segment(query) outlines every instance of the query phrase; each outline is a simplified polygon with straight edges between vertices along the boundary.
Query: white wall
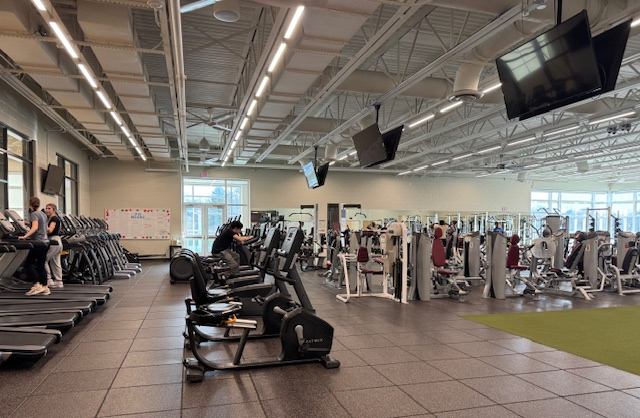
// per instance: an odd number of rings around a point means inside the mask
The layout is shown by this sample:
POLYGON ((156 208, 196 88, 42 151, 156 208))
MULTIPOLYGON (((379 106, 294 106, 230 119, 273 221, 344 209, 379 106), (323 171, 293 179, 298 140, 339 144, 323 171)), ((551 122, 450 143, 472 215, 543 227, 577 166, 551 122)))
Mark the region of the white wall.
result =
MULTIPOLYGON (((126 208, 151 209, 168 209, 172 212, 171 220, 171 236, 179 239, 181 228, 181 178, 178 172, 145 172, 146 165, 139 162, 126 162, 113 159, 91 161, 91 208, 90 215, 94 217, 105 218, 105 209, 126 208)), ((170 240, 124 240, 123 245, 130 251, 145 255, 163 254, 168 257, 170 240)))
POLYGON ((87 214, 90 210, 90 194, 89 159, 87 155, 80 147, 79 142, 69 135, 65 133, 52 121, 41 113, 38 109, 0 80, 0 121, 15 131, 32 139, 36 142, 34 164, 34 194, 40 198, 42 207, 49 203, 56 203, 56 197, 41 193, 42 180, 41 175, 42 169, 46 169, 49 163, 57 164, 56 153, 61 154, 66 158, 78 164, 79 188, 79 214, 87 214))

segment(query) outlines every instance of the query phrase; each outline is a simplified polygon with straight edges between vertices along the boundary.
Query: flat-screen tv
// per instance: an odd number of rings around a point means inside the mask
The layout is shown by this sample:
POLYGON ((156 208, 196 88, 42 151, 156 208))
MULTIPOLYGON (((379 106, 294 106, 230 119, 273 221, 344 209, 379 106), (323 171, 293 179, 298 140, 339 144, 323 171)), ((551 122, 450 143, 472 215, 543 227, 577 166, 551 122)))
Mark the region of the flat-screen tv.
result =
POLYGON ((60 194, 60 193, 64 180, 65 173, 63 168, 56 165, 49 164, 45 177, 42 188, 42 192, 46 194, 55 195, 60 194))
POLYGON ((502 86, 508 117, 523 120, 572 103, 602 90, 602 83, 593 46, 587 13, 583 11, 496 60, 497 69, 502 86))
POLYGON ((329 163, 325 163, 317 168, 316 171, 316 175, 318 182, 318 187, 323 186, 325 183, 329 168, 329 163))
POLYGON ((629 36, 631 24, 631 19, 595 36, 592 40, 598 65, 601 71, 602 85, 602 90, 596 94, 612 91, 615 87, 624 54, 629 36))
POLYGON ((326 163, 320 166, 316 169, 313 162, 307 162, 303 167, 303 172, 306 178, 307 184, 310 189, 314 189, 324 185, 328 172, 329 167, 329 163, 326 163))
POLYGON ((369 167, 380 163, 387 158, 387 152, 379 129, 377 123, 374 124, 366 128, 352 137, 361 168, 369 167))
POLYGON ((312 189, 319 187, 319 184, 315 169, 314 164, 313 162, 307 162, 303 167, 303 172, 304 174, 309 188, 312 189))
POLYGON ((386 158, 372 165, 377 165, 395 159, 395 155, 399 144, 404 127, 404 125, 395 128, 382 134, 382 139, 383 143, 386 153, 386 158))

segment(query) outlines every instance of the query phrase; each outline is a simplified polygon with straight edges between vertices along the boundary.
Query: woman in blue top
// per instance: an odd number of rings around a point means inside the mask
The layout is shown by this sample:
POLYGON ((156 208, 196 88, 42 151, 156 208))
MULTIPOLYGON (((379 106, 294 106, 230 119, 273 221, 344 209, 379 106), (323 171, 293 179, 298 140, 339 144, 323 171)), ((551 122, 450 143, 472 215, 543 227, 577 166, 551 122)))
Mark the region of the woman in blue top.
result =
POLYGON ((24 263, 24 267, 29 277, 33 278, 34 284, 32 288, 25 294, 29 296, 41 294, 42 295, 49 295, 50 291, 47 285, 47 278, 45 268, 46 255, 49 247, 49 242, 47 236, 47 216, 42 212, 37 209, 40 207, 40 200, 36 196, 29 199, 30 215, 30 230, 24 235, 19 237, 20 240, 40 241, 35 242, 24 263))

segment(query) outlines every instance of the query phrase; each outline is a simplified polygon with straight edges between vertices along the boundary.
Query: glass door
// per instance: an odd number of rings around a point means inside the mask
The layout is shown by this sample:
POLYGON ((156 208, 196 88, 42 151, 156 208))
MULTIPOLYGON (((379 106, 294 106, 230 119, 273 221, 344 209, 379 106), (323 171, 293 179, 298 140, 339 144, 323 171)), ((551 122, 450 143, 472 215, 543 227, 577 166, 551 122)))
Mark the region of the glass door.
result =
POLYGON ((184 210, 184 225, 183 229, 184 233, 183 243, 183 247, 194 251, 201 255, 208 255, 219 228, 224 223, 225 217, 225 207, 221 205, 193 204, 186 204, 184 210))

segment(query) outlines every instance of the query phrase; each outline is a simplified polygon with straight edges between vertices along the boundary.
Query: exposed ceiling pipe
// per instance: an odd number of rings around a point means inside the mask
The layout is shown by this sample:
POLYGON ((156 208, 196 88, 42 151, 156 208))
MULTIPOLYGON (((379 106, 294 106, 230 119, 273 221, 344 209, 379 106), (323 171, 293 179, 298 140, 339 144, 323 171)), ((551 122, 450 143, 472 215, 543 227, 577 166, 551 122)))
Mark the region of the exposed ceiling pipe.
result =
POLYGON ((187 113, 186 100, 185 76, 183 50, 181 21, 180 20, 180 7, 179 0, 169 0, 170 9, 169 10, 169 16, 171 32, 171 40, 174 64, 174 81, 176 86, 178 121, 178 138, 180 157, 184 163, 185 172, 189 172, 189 166, 187 136, 187 130, 186 117, 187 113))
MULTIPOLYGON (((358 69, 352 72, 336 89, 336 91, 345 91, 358 92, 372 94, 384 94, 395 87, 394 80, 401 79, 397 74, 363 70, 358 69)), ((437 99, 445 99, 451 92, 451 85, 448 80, 441 78, 430 77, 425 79, 403 92, 402 95, 406 96, 437 99)))
MULTIPOLYGON (((171 80, 171 75, 175 74, 172 57, 170 32, 168 24, 168 20, 166 5, 157 9, 158 10, 162 42, 167 70, 169 77, 169 85, 173 116, 175 125, 178 128, 180 123, 178 96, 175 79, 171 80)), ((180 159, 188 160, 188 156, 184 155, 184 144, 180 135, 177 142, 178 144, 178 151, 180 159)), ((179 128, 177 133, 180 134, 179 128)))

